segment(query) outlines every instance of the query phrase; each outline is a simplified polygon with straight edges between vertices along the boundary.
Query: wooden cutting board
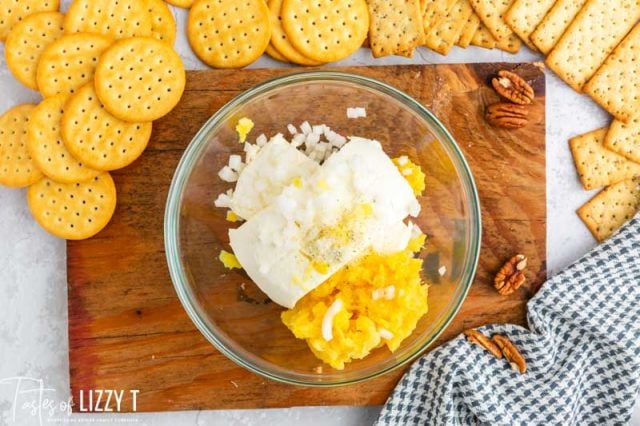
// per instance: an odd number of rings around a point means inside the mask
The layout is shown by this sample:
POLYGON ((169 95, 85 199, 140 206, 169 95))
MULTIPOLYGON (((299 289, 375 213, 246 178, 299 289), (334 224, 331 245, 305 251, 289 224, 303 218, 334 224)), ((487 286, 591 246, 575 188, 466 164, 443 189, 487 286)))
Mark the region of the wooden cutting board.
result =
MULTIPOLYGON (((168 116, 154 124, 152 140, 144 156, 133 165, 114 174, 118 190, 118 206, 111 224, 94 239, 67 244, 71 391, 78 411, 81 391, 86 409, 89 389, 138 390, 136 411, 282 407, 314 405, 371 405, 383 403, 402 374, 400 370, 361 384, 331 389, 307 388, 280 384, 248 372, 227 359, 202 337, 185 313, 174 291, 166 265, 163 241, 163 219, 166 197, 172 176, 183 151, 197 131, 212 114, 240 92, 267 79, 301 70, 281 69, 188 72, 186 92, 179 106, 168 116)), ((483 219, 483 241, 477 276, 467 299, 458 315, 439 340, 439 344, 452 338, 465 329, 493 322, 525 323, 525 304, 546 277, 545 88, 543 71, 531 64, 475 64, 340 68, 346 71, 377 78, 408 93, 433 111, 452 132, 469 161, 480 193, 483 219), (523 130, 507 131, 490 127, 483 118, 485 106, 499 99, 487 84, 498 69, 514 69, 534 83, 537 97, 531 111, 531 123, 523 130), (503 262, 515 253, 526 253, 530 259, 527 285, 512 296, 500 297, 492 286, 492 279, 503 262)), ((125 395, 122 409, 130 412, 132 398, 125 395)))

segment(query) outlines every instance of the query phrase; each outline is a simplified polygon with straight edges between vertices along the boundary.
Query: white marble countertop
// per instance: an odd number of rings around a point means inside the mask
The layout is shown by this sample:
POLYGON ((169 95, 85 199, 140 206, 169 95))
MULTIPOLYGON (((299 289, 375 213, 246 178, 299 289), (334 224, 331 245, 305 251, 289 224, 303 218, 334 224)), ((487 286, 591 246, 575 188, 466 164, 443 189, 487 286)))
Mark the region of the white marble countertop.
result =
MULTIPOLYGON (((351 425, 372 424, 380 407, 315 407, 265 410, 235 410, 119 415, 99 414, 81 415, 28 409, 23 406, 24 402, 35 401, 38 393, 17 394, 17 390, 25 391, 43 386, 46 390, 43 395, 53 401, 57 408, 69 397, 65 242, 46 234, 32 219, 26 205, 24 190, 0 188, 0 424, 44 424, 54 422, 68 422, 77 424, 133 422, 146 425, 255 425, 259 424, 300 425, 351 425), (17 387, 19 377, 26 378, 17 387)), ((595 246, 595 242, 575 213, 576 209, 594 194, 583 191, 578 181, 567 143, 569 137, 595 129, 608 123, 608 116, 587 98, 576 93, 547 71, 547 205, 548 209, 547 254, 549 273, 553 275, 595 246)), ((541 60, 539 56, 525 49, 518 55, 472 48, 466 50, 456 49, 446 58, 421 48, 413 59, 393 58, 374 60, 367 49, 336 65, 374 65, 522 61, 541 60)), ((8 72, 4 60, 4 50, 0 47, 0 114, 16 103, 40 100, 38 94, 21 87, 8 72)), ((205 68, 193 55, 183 34, 186 15, 185 10, 175 10, 180 32, 176 46, 189 70, 205 68)), ((265 57, 251 67, 274 67, 282 65, 265 57)), ((632 424, 640 426, 640 411, 637 407, 632 424)))

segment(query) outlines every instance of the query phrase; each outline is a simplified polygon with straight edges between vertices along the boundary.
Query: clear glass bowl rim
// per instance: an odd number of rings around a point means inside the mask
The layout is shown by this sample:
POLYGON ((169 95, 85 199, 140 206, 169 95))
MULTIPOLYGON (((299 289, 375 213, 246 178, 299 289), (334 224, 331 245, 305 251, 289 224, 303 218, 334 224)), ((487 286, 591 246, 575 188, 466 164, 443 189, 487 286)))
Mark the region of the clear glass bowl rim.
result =
POLYGON ((482 233, 480 201, 476 185, 470 168, 456 141, 448 130, 433 113, 412 97, 390 85, 373 78, 346 72, 321 70, 319 71, 303 71, 269 79, 252 87, 238 95, 213 114, 194 137, 185 150, 173 176, 166 203, 164 223, 164 236, 165 252, 171 278, 178 297, 191 320, 207 340, 228 358, 246 369, 269 379, 288 384, 319 387, 331 387, 348 385, 365 381, 381 376, 402 366, 413 360, 425 351, 442 333, 457 314, 469 291, 475 275, 479 259, 482 233), (262 368, 246 360, 231 349, 211 331, 199 314, 180 257, 180 212, 182 196, 192 170, 209 141, 208 136, 227 120, 235 109, 256 97, 277 89, 296 84, 321 81, 349 83, 368 88, 394 98, 416 113, 436 131, 440 143, 448 144, 457 161, 461 165, 463 189, 471 201, 469 208, 471 232, 469 245, 465 261, 466 266, 461 276, 462 289, 453 307, 432 337, 419 345, 416 350, 386 367, 369 374, 340 381, 322 382, 306 380, 282 375, 262 368))

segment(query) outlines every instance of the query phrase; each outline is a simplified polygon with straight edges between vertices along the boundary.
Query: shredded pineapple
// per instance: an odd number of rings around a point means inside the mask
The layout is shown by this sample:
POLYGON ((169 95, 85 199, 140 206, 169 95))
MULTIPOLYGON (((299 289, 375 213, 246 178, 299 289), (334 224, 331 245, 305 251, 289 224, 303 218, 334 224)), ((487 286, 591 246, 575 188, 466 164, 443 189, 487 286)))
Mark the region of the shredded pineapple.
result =
POLYGON ((426 187, 425 178, 426 177, 419 165, 412 162, 405 156, 396 158, 392 160, 400 172, 412 188, 416 196, 420 196, 424 191, 426 187))
POLYGON ((392 352, 396 350, 402 341, 412 333, 418 321, 427 311, 427 286, 423 284, 420 275, 422 261, 414 257, 415 252, 421 249, 425 241, 425 235, 420 235, 412 240, 408 247, 403 251, 392 255, 382 256, 372 253, 343 268, 299 301, 294 308, 282 313, 282 320, 297 338, 306 340, 310 348, 316 356, 336 369, 343 369, 347 362, 367 356, 374 348, 386 345, 392 352), (335 317, 333 323, 333 339, 327 342, 322 335, 322 321, 329 307, 338 298, 342 300, 344 307, 335 317), (384 297, 374 299, 376 292, 390 287, 394 288, 392 299, 384 297), (382 338, 381 334, 391 333, 392 337, 388 339, 382 338))
MULTIPOLYGON (((425 244, 426 236, 421 234, 411 240, 405 250, 391 255, 381 256, 374 253, 369 253, 357 261, 343 268, 299 301, 294 308, 281 313, 282 321, 297 338, 306 340, 312 352, 320 359, 338 370, 342 370, 349 361, 366 357, 374 348, 385 346, 392 352, 398 348, 403 340, 413 332, 419 319, 427 313, 427 286, 422 281, 420 274, 422 260, 415 257, 425 244), (322 323, 330 306, 339 298, 344 306, 333 318, 332 337, 328 342, 322 335, 322 323)), ((425 176, 420 167, 403 156, 393 161, 417 195, 421 195, 425 188, 425 176)))
POLYGON ((219 260, 221 261, 225 268, 232 270, 233 269, 242 269, 242 267, 235 255, 222 249, 219 256, 219 260))

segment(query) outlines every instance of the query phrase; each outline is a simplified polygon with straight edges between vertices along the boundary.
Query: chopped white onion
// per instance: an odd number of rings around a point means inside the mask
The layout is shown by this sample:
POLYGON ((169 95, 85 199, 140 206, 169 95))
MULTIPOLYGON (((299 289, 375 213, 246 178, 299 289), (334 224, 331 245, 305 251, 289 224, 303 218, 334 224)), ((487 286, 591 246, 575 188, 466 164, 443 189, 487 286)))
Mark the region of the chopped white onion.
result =
POLYGON ((347 117, 351 119, 362 118, 366 118, 367 114, 366 113, 366 109, 362 107, 355 107, 351 108, 347 108, 347 117))
POLYGON ((300 130, 306 135, 311 134, 312 132, 312 128, 308 121, 304 121, 300 126, 300 130))
POLYGON ((231 206, 232 198, 228 195, 224 193, 221 193, 214 202, 214 205, 219 208, 230 208, 231 206))
POLYGON ((260 147, 264 146, 268 141, 266 135, 262 134, 258 136, 256 140, 256 144, 260 147))
POLYGON ((299 133, 299 134, 294 135, 291 143, 294 148, 297 148, 303 145, 306 139, 306 136, 303 134, 299 133))
POLYGON ((385 299, 390 300, 394 299, 395 297, 395 286, 389 286, 384 289, 384 295, 385 299))
POLYGON ((307 135, 305 142, 308 145, 315 145, 319 143, 320 139, 320 135, 313 133, 311 133, 307 135))
POLYGON ((246 165, 245 163, 240 163, 235 171, 240 175, 244 169, 245 169, 246 165))
POLYGON ((287 126, 288 131, 289 131, 292 136, 297 134, 298 133, 297 129, 293 124, 289 123, 287 126))
POLYGON ((333 303, 328 309, 325 314, 322 321, 322 335, 325 341, 330 342, 333 338, 333 332, 332 332, 334 317, 343 309, 343 303, 341 299, 336 299, 333 303))
POLYGON ((238 178, 238 173, 232 170, 229 166, 225 166, 219 171, 218 175, 223 181, 228 182, 236 182, 238 178))
POLYGON ((378 330, 379 334, 383 339, 390 340, 394 337, 394 334, 388 330, 384 328, 380 327, 378 330))
POLYGON ((239 155, 234 154, 229 157, 229 161, 228 165, 232 170, 237 172, 240 167, 241 167, 242 161, 242 157, 239 155))
POLYGON ((256 157, 260 151, 260 147, 256 145, 249 144, 245 144, 245 149, 246 155, 245 162, 248 164, 252 162, 256 157))
POLYGON ((347 138, 343 136, 336 133, 335 132, 335 136, 330 139, 329 142, 334 146, 338 148, 342 148, 347 141, 347 138))
POLYGON ((316 125, 312 126, 312 133, 319 135, 321 135, 324 133, 325 125, 323 124, 319 125, 316 125))

